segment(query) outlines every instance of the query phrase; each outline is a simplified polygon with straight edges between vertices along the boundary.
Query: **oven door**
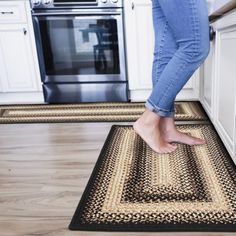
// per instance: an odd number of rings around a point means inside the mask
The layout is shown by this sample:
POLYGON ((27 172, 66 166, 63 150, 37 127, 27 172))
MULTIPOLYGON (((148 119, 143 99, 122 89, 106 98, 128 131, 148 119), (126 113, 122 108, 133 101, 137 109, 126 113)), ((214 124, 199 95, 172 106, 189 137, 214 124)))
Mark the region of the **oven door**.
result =
POLYGON ((102 14, 96 13, 89 14, 84 12, 72 11, 61 12, 55 11, 51 11, 47 13, 38 13, 33 14, 33 19, 40 65, 41 76, 43 83, 66 82, 96 82, 127 81, 126 77, 125 66, 124 46, 122 20, 122 13, 106 14, 103 12, 102 14))

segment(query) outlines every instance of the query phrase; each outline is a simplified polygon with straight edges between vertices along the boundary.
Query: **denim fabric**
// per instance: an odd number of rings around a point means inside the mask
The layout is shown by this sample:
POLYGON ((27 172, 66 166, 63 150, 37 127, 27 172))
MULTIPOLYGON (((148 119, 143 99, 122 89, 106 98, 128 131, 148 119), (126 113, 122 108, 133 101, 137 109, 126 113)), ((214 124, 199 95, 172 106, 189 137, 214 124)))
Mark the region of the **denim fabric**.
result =
POLYGON ((209 26, 207 3, 207 0, 152 0, 152 8, 153 26, 155 38, 154 54, 152 69, 152 80, 153 88, 151 93, 145 104, 147 108, 163 117, 174 117, 175 113, 174 106, 175 97, 191 77, 196 70, 204 61, 208 55, 210 47, 209 26))

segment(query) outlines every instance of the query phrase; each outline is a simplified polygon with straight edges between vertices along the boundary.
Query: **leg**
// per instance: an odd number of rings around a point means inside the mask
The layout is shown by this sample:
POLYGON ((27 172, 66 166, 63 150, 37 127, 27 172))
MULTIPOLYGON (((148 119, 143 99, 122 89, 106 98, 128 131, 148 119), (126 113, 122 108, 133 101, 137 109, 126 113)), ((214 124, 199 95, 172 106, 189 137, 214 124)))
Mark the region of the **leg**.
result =
POLYGON ((154 34, 154 38, 155 40, 153 56, 152 75, 152 83, 154 87, 165 67, 171 59, 175 53, 178 48, 178 46, 176 42, 173 34, 170 28, 162 10, 158 1, 153 0, 152 3, 152 14, 154 34))
MULTIPOLYGON (((198 40, 198 44, 195 45, 197 49, 197 46, 203 50, 196 53, 197 58, 195 59, 196 63, 196 68, 203 62, 208 53, 209 49, 209 37, 208 39, 209 34, 208 29, 209 31, 208 19, 205 1, 198 1, 199 7, 193 5, 192 4, 193 8, 191 8, 196 10, 195 7, 203 9, 201 13, 204 15, 196 14, 201 18, 196 18, 195 22, 197 22, 199 26, 199 30, 197 35, 195 39, 198 40), (205 49, 205 54, 204 52, 205 49)), ((170 142, 176 142, 185 143, 190 145, 199 144, 204 144, 206 140, 202 140, 188 135, 180 132, 177 130, 175 126, 173 117, 162 117, 160 123, 160 129, 163 137, 165 141, 170 142)), ((169 11, 173 11, 173 9, 169 6, 165 7, 164 5, 165 10, 164 10, 168 16, 169 11)), ((187 80, 191 77, 194 72, 194 66, 193 65, 192 71, 191 69, 187 78, 186 76, 187 80)), ((171 0, 165 2, 161 0, 159 0, 161 4, 170 3, 171 0)), ((181 43, 181 38, 179 38, 179 43, 181 43)), ((181 89, 184 84, 182 82, 181 89)), ((169 21, 173 23, 171 20, 169 21)), ((194 4, 194 2, 191 3, 194 4)), ((187 44, 186 47, 187 49, 187 44)))
POLYGON ((172 57, 165 66, 158 80, 154 82, 154 88, 149 98, 145 104, 146 109, 142 116, 135 122, 134 127, 136 131, 147 143, 154 150, 162 153, 171 152, 176 149, 172 146, 167 146, 165 142, 179 141, 180 139, 183 143, 194 144, 203 144, 202 140, 197 141, 197 140, 177 131, 174 126, 174 119, 173 102, 177 94, 182 88, 195 71, 205 59, 209 52, 209 48, 210 44, 209 39, 209 27, 207 5, 205 0, 182 0, 177 2, 176 0, 151 0, 154 2, 158 2, 161 7, 178 46, 178 48, 172 57), (161 123, 161 118, 165 118, 166 122, 161 123), (162 124, 168 124, 165 126, 162 124))
MULTIPOLYGON (((171 59, 177 49, 177 45, 174 38, 172 33, 169 28, 168 24, 157 0, 153 0, 152 10, 155 39, 154 56, 152 68, 152 76, 153 88, 158 80, 161 74, 165 67, 171 59)), ((168 144, 161 136, 159 127, 160 117, 154 113, 147 109, 142 115, 134 124, 134 129, 146 142, 154 151, 161 153, 168 153, 174 151, 176 148, 176 146, 168 144)), ((172 108, 174 110, 174 103, 172 108)))
MULTIPOLYGON (((165 16, 158 1, 153 0, 152 3, 152 13, 153 25, 155 40, 153 57, 152 74, 152 81, 153 87, 154 87, 158 80, 165 67, 171 59, 177 50, 178 46, 175 39, 171 29, 170 28, 167 21, 165 16)), ((174 114, 174 100, 172 104, 171 110, 174 114)))
POLYGON ((206 58, 209 52, 209 26, 207 6, 206 0, 183 0, 179 1, 173 0, 153 0, 158 2, 164 14, 169 26, 172 31, 177 44, 178 44, 178 48, 171 59, 165 67, 153 89, 152 92, 145 105, 152 111, 164 117, 173 117, 174 115, 171 109, 173 105, 173 102, 177 94, 196 70, 206 58))

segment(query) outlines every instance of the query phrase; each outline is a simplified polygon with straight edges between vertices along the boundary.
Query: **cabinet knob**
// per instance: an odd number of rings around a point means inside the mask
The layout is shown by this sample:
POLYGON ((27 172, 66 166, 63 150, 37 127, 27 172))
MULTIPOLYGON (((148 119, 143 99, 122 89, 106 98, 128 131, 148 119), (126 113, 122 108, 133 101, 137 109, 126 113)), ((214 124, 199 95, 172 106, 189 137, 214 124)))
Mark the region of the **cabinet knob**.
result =
POLYGON ((28 34, 27 33, 27 31, 24 27, 23 30, 24 35, 28 34))
POLYGON ((214 39, 216 32, 215 32, 213 27, 211 26, 209 26, 209 30, 210 40, 211 41, 214 39))
POLYGON ((132 11, 134 8, 134 2, 132 2, 132 11))

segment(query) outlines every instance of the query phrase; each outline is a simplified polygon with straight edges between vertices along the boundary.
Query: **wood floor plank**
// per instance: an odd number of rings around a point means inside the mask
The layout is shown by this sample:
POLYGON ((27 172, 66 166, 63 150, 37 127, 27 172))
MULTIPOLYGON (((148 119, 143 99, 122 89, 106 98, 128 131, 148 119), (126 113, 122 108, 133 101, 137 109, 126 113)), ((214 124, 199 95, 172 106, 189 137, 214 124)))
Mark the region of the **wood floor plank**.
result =
MULTIPOLYGON (((79 232, 68 231, 68 226, 89 178, 108 133, 112 125, 117 123, 101 123, 60 123, 38 124, 10 124, 0 125, 0 213, 0 236, 6 236, 12 235, 21 236, 29 235, 72 236, 76 235, 85 236, 100 236, 112 235, 116 236, 127 235, 133 235, 146 236, 150 235, 171 236, 188 236, 221 236, 236 235, 236 233, 144 233, 79 232)), ((121 124, 133 124, 128 122, 118 123, 121 124)))

